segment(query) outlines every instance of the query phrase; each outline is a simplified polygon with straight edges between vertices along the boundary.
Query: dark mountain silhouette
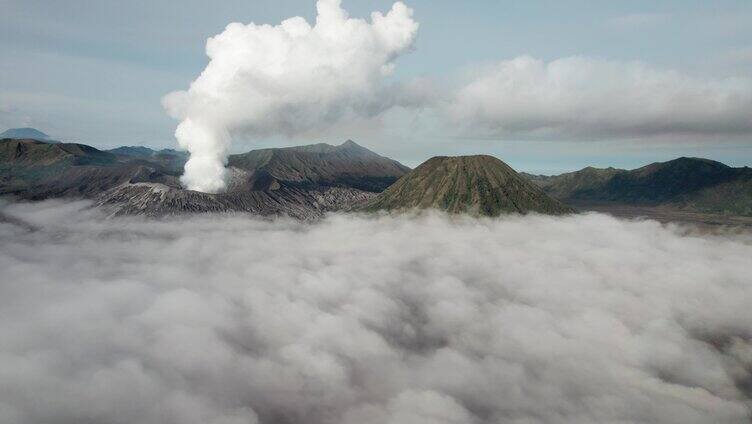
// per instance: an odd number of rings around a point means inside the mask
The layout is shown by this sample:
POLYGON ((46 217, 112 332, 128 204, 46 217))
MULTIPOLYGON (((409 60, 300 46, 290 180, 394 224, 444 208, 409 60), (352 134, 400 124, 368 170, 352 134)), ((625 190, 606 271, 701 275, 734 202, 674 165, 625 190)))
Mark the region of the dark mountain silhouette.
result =
POLYGON ((58 141, 50 139, 52 138, 48 135, 43 132, 33 128, 25 127, 23 128, 12 128, 0 133, 0 139, 10 138, 15 139, 32 139, 49 143, 58 143, 58 141))
POLYGON ((366 210, 403 210, 433 208, 455 213, 469 213, 475 215, 496 216, 507 213, 525 213, 534 212, 548 214, 560 214, 573 212, 573 209, 550 197, 499 159, 489 156, 480 155, 476 156, 444 157, 431 158, 403 177, 365 206, 366 210))
POLYGON ((586 168, 582 170, 551 177, 533 176, 529 178, 552 196, 567 202, 606 202, 630 205, 661 205, 700 212, 746 215, 752 215, 752 169, 747 167, 739 168, 730 167, 722 163, 706 159, 681 157, 667 162, 655 163, 633 170, 586 168))
POLYGON ((410 170, 398 162, 379 155, 349 140, 340 145, 318 144, 296 147, 255 150, 244 154, 231 155, 228 161, 229 166, 244 170, 252 173, 249 184, 261 187, 283 181, 290 185, 302 187, 319 186, 333 186, 350 187, 371 192, 381 192, 410 170))

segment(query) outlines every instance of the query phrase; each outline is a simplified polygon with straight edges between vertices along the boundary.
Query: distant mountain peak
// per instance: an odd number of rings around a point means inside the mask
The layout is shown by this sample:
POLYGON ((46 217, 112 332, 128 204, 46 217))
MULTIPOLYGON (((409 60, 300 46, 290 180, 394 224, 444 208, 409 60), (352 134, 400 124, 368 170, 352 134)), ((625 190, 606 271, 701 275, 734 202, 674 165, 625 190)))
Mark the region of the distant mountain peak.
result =
POLYGON ((50 136, 43 132, 34 128, 26 127, 21 128, 12 128, 0 133, 0 138, 25 139, 31 139, 45 141, 50 139, 50 136))
POLYGON ((376 153, 363 146, 358 144, 352 140, 348 139, 337 147, 336 146, 337 150, 343 151, 351 153, 362 154, 368 154, 377 155, 376 153))
POLYGON ((687 165, 696 164, 701 164, 710 165, 722 168, 729 168, 729 166, 720 162, 709 159, 704 158, 692 157, 684 157, 684 156, 676 159, 665 162, 664 161, 664 165, 689 164, 687 165))

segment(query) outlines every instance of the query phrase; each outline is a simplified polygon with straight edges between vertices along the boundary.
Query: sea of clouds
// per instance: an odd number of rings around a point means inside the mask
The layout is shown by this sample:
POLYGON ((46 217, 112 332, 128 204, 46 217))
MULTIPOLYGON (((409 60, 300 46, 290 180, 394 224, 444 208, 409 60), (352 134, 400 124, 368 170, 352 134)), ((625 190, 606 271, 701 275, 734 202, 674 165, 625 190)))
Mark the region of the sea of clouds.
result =
POLYGON ((748 234, 705 234, 687 227, 667 226, 651 221, 628 221, 597 214, 564 217, 518 216, 489 219, 450 217, 436 213, 413 216, 334 215, 315 223, 213 215, 153 220, 134 218, 108 219, 84 202, 47 202, 32 204, 2 204, 0 214, 0 423, 19 423, 380 423, 748 423, 752 393, 752 236, 748 234))

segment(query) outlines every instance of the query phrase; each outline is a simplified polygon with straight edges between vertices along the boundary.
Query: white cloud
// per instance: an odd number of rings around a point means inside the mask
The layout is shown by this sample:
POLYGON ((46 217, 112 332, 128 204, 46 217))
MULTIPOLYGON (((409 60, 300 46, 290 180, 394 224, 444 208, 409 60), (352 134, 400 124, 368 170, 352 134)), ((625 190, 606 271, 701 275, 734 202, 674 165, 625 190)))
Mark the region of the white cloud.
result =
POLYGON ((340 0, 319 0, 317 4, 318 15, 313 26, 300 17, 287 19, 277 26, 233 23, 228 25, 224 32, 208 40, 206 51, 211 61, 187 91, 174 92, 164 97, 163 103, 170 114, 181 121, 176 133, 179 144, 191 152, 191 157, 186 166, 183 182, 188 188, 202 191, 215 192, 225 188, 225 160, 233 135, 240 133, 255 136, 290 135, 322 128, 348 120, 375 116, 394 105, 399 97, 384 82, 394 69, 394 60, 411 48, 419 26, 412 18, 412 10, 400 2, 395 3, 388 13, 373 12, 370 21, 350 18, 340 6, 340 0))
POLYGON ((200 216, 160 220, 104 219, 86 203, 49 202, 0 206, 0 215, 24 220, 37 230, 0 220, 0 394, 1 423, 133 422, 190 423, 491 423, 495 422, 580 423, 623 422, 680 423, 749 423, 752 358, 752 288, 749 277, 752 237, 748 235, 704 235, 652 222, 620 221, 600 214, 558 218, 535 216, 480 220, 429 214, 420 217, 334 216, 315 224, 237 216, 200 216))
POLYGON ((691 77, 672 70, 660 69, 643 63, 610 61, 581 57, 562 58, 547 63, 531 57, 523 56, 481 68, 455 92, 444 108, 452 122, 460 126, 466 134, 481 136, 564 139, 605 139, 687 135, 695 137, 735 137, 752 135, 752 80, 744 78, 708 79, 691 77))

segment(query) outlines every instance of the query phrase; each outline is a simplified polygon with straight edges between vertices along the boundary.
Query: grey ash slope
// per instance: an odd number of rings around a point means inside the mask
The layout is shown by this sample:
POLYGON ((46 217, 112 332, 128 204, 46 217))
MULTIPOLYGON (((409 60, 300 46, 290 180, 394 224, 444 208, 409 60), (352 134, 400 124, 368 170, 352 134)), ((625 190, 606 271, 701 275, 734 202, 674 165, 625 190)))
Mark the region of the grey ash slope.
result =
POLYGON ((365 206, 365 210, 403 210, 432 208, 455 213, 468 213, 473 215, 496 216, 509 213, 523 213, 561 214, 574 212, 573 209, 548 196, 540 189, 499 159, 484 155, 475 156, 445 157, 434 157, 425 162, 397 182, 365 206))
POLYGON ((550 177, 533 176, 529 178, 552 196, 567 202, 600 202, 629 205, 662 206, 690 211, 736 215, 752 215, 752 169, 747 167, 739 168, 730 167, 722 163, 706 159, 682 157, 671 161, 651 164, 634 170, 586 168, 582 170, 550 177))
POLYGON ((323 144, 282 149, 265 149, 229 157, 231 179, 227 193, 210 194, 184 190, 178 180, 188 155, 168 149, 157 151, 141 147, 124 147, 105 152, 82 144, 68 143, 52 145, 33 140, 0 140, 0 194, 11 194, 21 198, 37 200, 55 197, 80 197, 93 199, 116 214, 164 215, 191 212, 249 212, 265 215, 289 215, 300 218, 314 218, 328 211, 348 209, 367 200, 409 170, 397 162, 378 155, 350 141, 337 146, 323 144))
POLYGON ((365 202, 410 170, 395 161, 381 156, 349 140, 341 145, 318 144, 294 147, 256 150, 243 154, 229 156, 228 165, 231 177, 226 192, 217 194, 202 193, 183 189, 174 185, 140 183, 122 185, 102 195, 98 204, 112 209, 118 214, 160 215, 189 212, 247 212, 263 215, 286 215, 306 219, 319 217, 328 212, 350 209, 365 202))

